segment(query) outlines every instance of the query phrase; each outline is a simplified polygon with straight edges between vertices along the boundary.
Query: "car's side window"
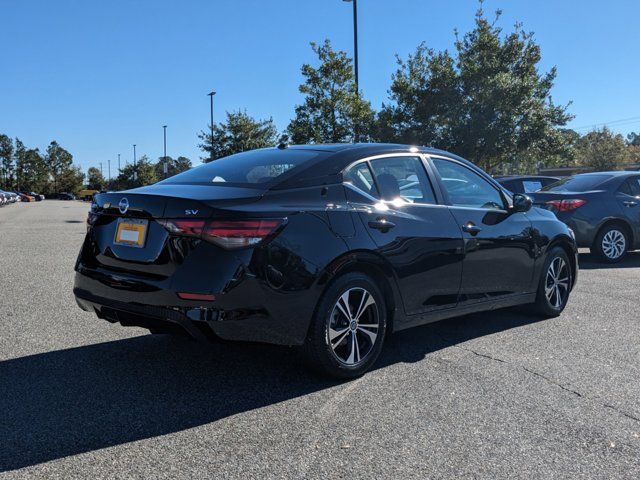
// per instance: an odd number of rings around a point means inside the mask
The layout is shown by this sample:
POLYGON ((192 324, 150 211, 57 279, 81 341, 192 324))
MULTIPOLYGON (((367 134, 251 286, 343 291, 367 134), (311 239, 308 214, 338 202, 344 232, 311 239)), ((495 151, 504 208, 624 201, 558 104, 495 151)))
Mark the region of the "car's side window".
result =
POLYGON ((370 162, 382 199, 389 200, 400 198, 410 203, 436 204, 436 200, 434 192, 420 157, 406 156, 396 156, 371 160, 370 162))
POLYGON ((490 209, 505 209, 504 201, 499 191, 485 179, 470 169, 456 162, 438 158, 433 158, 433 163, 441 178, 444 187, 448 195, 450 202, 455 206, 490 209))
POLYGON ((622 193, 626 195, 633 196, 632 186, 632 182, 628 179, 622 183, 618 189, 618 192, 622 193))
POLYGON ((362 162, 348 169, 345 175, 345 178, 358 188, 363 191, 370 194, 371 196, 378 197, 378 192, 369 167, 366 162, 362 162))
POLYGON ((632 196, 636 197, 640 197, 640 177, 632 177, 627 180, 630 184, 631 188, 632 196))

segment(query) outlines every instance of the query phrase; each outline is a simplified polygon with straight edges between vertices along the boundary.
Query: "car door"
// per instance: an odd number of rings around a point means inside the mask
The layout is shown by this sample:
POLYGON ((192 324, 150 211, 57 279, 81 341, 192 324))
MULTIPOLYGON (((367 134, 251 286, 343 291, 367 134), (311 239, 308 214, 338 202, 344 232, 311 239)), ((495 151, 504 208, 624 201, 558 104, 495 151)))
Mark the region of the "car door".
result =
POLYGON ((433 156, 430 160, 438 176, 438 181, 458 227, 462 230, 464 239, 464 251, 463 274, 460 293, 459 305, 474 303, 490 299, 531 292, 535 258, 531 224, 526 213, 514 213, 509 211, 508 204, 500 189, 481 174, 462 162, 447 158, 433 156))
POLYGON ((360 219, 364 227, 377 247, 377 252, 385 258, 392 267, 396 275, 406 314, 409 315, 455 307, 461 282, 463 241, 461 232, 446 206, 438 203, 422 156, 397 154, 366 159, 351 166, 345 173, 347 184, 347 194, 350 206, 360 219))
POLYGON ((640 233, 640 176, 633 176, 626 179, 620 186, 615 195, 617 201, 624 216, 628 219, 634 230, 634 238, 638 238, 638 233, 640 233))

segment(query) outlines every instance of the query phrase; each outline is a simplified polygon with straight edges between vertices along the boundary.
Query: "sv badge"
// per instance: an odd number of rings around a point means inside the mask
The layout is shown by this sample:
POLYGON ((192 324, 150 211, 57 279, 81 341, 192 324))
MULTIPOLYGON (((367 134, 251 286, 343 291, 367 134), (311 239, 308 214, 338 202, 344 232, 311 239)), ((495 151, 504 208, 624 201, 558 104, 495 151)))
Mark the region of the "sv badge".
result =
POLYGON ((197 215, 199 211, 200 210, 191 210, 187 209, 186 211, 185 209, 185 215, 197 215))

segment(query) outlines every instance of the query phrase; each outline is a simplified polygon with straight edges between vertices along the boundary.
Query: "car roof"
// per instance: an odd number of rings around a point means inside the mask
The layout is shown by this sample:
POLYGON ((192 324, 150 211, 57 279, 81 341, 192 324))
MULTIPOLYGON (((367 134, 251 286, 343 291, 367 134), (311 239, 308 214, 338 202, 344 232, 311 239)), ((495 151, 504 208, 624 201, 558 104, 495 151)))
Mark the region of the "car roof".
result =
POLYGON ((440 155, 460 161, 474 169, 484 173, 488 178, 492 178, 470 162, 452 153, 429 147, 403 144, 383 143, 356 143, 352 144, 341 143, 337 144, 327 144, 289 145, 271 148, 266 150, 310 150, 328 153, 302 165, 300 169, 292 169, 290 176, 285 174, 284 178, 271 188, 276 189, 293 188, 316 184, 320 181, 324 183, 335 183, 341 181, 341 172, 350 164, 366 157, 396 153, 419 153, 431 155, 440 155))

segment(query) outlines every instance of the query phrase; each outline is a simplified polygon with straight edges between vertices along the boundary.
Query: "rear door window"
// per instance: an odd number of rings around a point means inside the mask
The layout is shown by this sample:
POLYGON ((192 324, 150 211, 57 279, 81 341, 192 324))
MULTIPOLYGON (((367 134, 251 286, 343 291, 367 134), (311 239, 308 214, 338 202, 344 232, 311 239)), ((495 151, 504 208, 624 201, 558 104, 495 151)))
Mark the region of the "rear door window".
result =
POLYGON ((626 180, 622 184, 619 191, 630 196, 636 197, 640 197, 640 177, 633 177, 626 180))
POLYGON ((352 183, 356 187, 374 197, 378 197, 378 192, 370 169, 367 162, 362 162, 350 168, 345 175, 346 179, 352 183))
POLYGON ((436 200, 434 192, 420 157, 408 156, 396 156, 392 157, 382 158, 369 161, 373 171, 381 197, 385 200, 393 200, 399 197, 409 203, 435 204, 436 200))

